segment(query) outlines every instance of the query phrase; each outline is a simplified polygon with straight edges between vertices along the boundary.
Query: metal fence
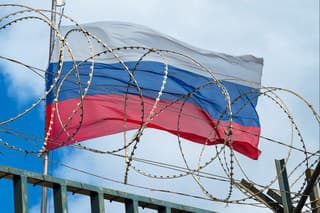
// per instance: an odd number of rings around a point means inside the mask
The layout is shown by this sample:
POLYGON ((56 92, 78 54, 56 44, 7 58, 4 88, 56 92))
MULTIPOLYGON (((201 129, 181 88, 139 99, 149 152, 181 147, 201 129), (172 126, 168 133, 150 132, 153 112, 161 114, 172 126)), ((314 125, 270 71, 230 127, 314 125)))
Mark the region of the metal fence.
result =
POLYGON ((27 184, 39 185, 43 187, 52 188, 53 192, 54 212, 57 213, 68 213, 67 192, 70 192, 90 196, 91 206, 91 213, 104 213, 105 211, 104 201, 106 200, 120 202, 124 204, 126 213, 139 213, 139 207, 157 210, 160 213, 192 212, 197 213, 205 213, 214 212, 206 210, 178 204, 143 196, 105 188, 79 182, 53 177, 32 172, 4 166, 0 166, 0 179, 5 178, 13 181, 14 205, 14 209, 16 213, 26 213, 29 211, 28 206, 28 201, 27 184))

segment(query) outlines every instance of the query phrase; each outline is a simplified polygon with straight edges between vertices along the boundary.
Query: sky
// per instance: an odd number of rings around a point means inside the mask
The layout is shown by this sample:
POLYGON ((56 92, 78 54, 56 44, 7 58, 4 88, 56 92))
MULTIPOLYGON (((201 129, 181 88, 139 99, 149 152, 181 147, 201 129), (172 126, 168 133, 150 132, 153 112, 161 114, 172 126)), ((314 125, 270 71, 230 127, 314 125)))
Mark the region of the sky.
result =
MULTIPOLYGON (((319 114, 319 1, 252 1, 248 0, 230 1, 211 1, 207 0, 173 1, 166 0, 106 1, 91 0, 87 1, 66 0, 64 13, 80 23, 99 21, 123 21, 145 25, 182 41, 201 48, 234 55, 252 54, 264 58, 262 85, 290 89, 307 99, 319 114)), ((42 23, 28 20, 0 31, 0 55, 17 59, 27 64, 46 69, 48 61, 49 31, 48 27, 42 23)), ((40 77, 21 67, 0 59, 0 97, 3 101, 0 109, 0 122, 21 113, 44 94, 44 82, 40 77)), ((60 165, 51 163, 48 174, 115 189, 123 190, 202 208, 223 212, 231 212, 242 210, 249 212, 270 212, 269 210, 245 205, 231 205, 147 191, 109 182, 103 179, 90 176, 68 169, 60 165)), ((96 154, 65 147, 52 152, 50 156, 50 161, 64 163, 105 177, 123 180, 124 161, 122 158, 96 154)), ((42 103, 24 117, 4 126, 0 126, 0 130, 11 128, 28 136, 30 142, 6 133, 0 132, 0 139, 25 149, 37 150, 41 148, 44 131, 44 104, 42 103)), ((263 185, 267 184, 275 177, 274 159, 287 158, 288 148, 261 139, 260 145, 261 155, 259 161, 253 161, 241 156, 237 157, 251 179, 263 185)), ((142 144, 136 154, 140 157, 170 163, 182 164, 175 137, 164 132, 147 130, 142 139, 142 144)), ((269 98, 260 98, 257 108, 261 121, 262 135, 274 139, 290 144, 291 128, 287 116, 269 98)), ((319 150, 319 126, 306 105, 295 97, 284 92, 279 92, 301 131, 307 147, 312 152, 319 150)), ((188 177, 172 181, 160 181, 144 177, 131 171, 129 182, 134 184, 160 188, 166 187, 172 190, 201 195, 201 191, 192 178, 188 177)), ((33 155, 27 155, 10 150, 0 144, 0 164, 38 172, 42 172, 42 161, 33 155)), ((90 140, 86 144, 101 149, 109 149, 123 143, 121 134, 90 140)), ((228 190, 228 185, 215 181, 202 180, 208 190, 216 196, 224 198, 228 190)), ((70 212, 87 209, 89 206, 86 197, 69 195, 70 212)), ((184 142, 183 147, 190 162, 195 164, 200 148, 184 142)), ((29 187, 32 197, 29 205, 33 212, 37 212, 39 207, 39 187, 29 187)), ((50 1, 25 0, 23 4, 38 8, 50 9, 50 1)), ((293 151, 289 157, 288 168, 290 172, 303 156, 298 152, 293 151)), ((9 210, 13 209, 8 197, 0 192, 0 206, 5 206, 9 210)), ((214 162, 206 171, 216 174, 223 174, 218 162, 214 162)), ((8 194, 13 194, 9 182, 0 180, 0 187, 8 194)), ((169 173, 137 163, 136 165, 148 171, 164 174, 169 173)), ((114 212, 119 212, 122 206, 107 203, 114 212)), ((297 134, 294 133, 293 143, 297 147, 301 148, 297 134)), ((0 6, 0 18, 11 10, 0 6)), ((242 172, 237 167, 235 172, 236 178, 242 178, 242 172)), ((4 1, 0 3, 21 3, 21 1, 4 1)), ((205 157, 209 157, 213 149, 209 149, 205 157)), ((235 192, 235 197, 242 196, 235 192)))

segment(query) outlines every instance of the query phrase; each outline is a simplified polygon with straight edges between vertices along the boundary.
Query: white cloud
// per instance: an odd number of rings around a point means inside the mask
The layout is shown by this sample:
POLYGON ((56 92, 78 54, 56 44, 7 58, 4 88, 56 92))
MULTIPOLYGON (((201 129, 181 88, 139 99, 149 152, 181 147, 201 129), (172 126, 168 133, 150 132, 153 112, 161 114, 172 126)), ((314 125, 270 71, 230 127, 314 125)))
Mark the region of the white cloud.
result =
MULTIPOLYGON (((1 31, 1 40, 6 42, 1 42, 0 51, 0 55, 6 57, 20 61, 28 65, 37 67, 44 70, 47 68, 48 45, 49 27, 45 24, 38 20, 25 20, 25 21, 14 24, 1 31)), ((40 97, 44 92, 44 80, 40 77, 23 66, 7 61, 1 59, 0 63, 4 66, 1 72, 8 78, 9 84, 8 92, 12 97, 16 96, 20 102, 25 102, 36 97, 40 97)), ((1 7, 0 14, 8 14, 17 10, 9 7, 1 7)), ((1 23, 1 25, 13 20, 12 18, 11 18, 1 23)), ((46 4, 38 4, 38 6, 43 6, 46 4)), ((24 15, 15 17, 21 17, 24 15)))

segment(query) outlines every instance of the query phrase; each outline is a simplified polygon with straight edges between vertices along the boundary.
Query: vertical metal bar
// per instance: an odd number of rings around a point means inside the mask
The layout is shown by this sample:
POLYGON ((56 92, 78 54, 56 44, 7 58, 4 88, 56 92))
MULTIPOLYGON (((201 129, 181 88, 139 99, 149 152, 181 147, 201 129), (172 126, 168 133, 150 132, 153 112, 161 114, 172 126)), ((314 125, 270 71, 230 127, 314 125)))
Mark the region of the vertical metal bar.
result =
POLYGON ((312 191, 313 187, 314 187, 315 183, 319 177, 320 171, 320 163, 319 161, 312 175, 308 181, 308 183, 305 189, 302 194, 301 198, 296 207, 295 212, 301 212, 302 209, 306 201, 308 196, 309 196, 312 191))
POLYGON ((28 211, 28 203, 27 184, 27 178, 26 176, 22 176, 18 175, 20 176, 14 176, 13 180, 14 192, 14 205, 15 213, 27 213, 28 211))
POLYGON ((91 213, 103 213, 105 212, 104 201, 104 196, 102 192, 92 192, 90 196, 91 204, 91 213))
POLYGON ((159 213, 171 213, 171 208, 169 207, 163 207, 159 209, 158 212, 159 213))
POLYGON ((56 184, 53 188, 54 202, 54 212, 57 213, 66 213, 68 212, 67 205, 67 190, 65 185, 56 184))
MULTIPOLYGON (((320 212, 320 200, 318 188, 316 184, 315 185, 314 183, 313 188, 310 194, 310 200, 312 209, 312 213, 316 213, 320 212)), ((314 171, 311 169, 307 169, 306 171, 306 175, 308 182, 310 182, 312 175, 314 171)))
MULTIPOLYGON (((48 63, 50 64, 51 59, 53 51, 55 38, 54 39, 55 35, 55 32, 51 26, 50 30, 50 34, 49 47, 49 52, 48 63)), ((54 26, 56 23, 56 15, 55 11, 56 13, 57 2, 56 0, 52 0, 51 7, 51 22, 54 26)))
POLYGON ((285 162, 284 159, 280 159, 282 160, 275 160, 276 167, 277 171, 279 186, 282 200, 283 208, 285 213, 293 213, 293 208, 290 193, 290 189, 285 166, 285 162))
MULTIPOLYGON (((42 192, 41 207, 41 213, 46 213, 47 207, 47 187, 43 186, 42 188, 42 192)), ((43 157, 44 157, 43 162, 43 175, 48 175, 48 157, 49 153, 47 152, 45 152, 43 157)))
MULTIPOLYGON (((48 66, 50 65, 54 44, 55 38, 54 40, 55 34, 55 33, 52 27, 50 27, 49 47, 48 56, 48 66)), ((47 187, 42 187, 41 209, 41 213, 46 213, 47 207, 47 187)), ((51 20, 50 20, 53 25, 55 25, 56 19, 56 13, 57 0, 51 0, 51 20)), ((48 174, 48 152, 44 152, 43 155, 44 155, 43 174, 46 175, 48 174)), ((47 141, 45 141, 43 145, 44 148, 46 148, 46 145, 47 141)), ((46 129, 44 132, 46 133, 46 129)))
POLYGON ((136 200, 126 200, 125 205, 125 207, 126 213, 136 213, 140 212, 138 210, 138 201, 136 200))

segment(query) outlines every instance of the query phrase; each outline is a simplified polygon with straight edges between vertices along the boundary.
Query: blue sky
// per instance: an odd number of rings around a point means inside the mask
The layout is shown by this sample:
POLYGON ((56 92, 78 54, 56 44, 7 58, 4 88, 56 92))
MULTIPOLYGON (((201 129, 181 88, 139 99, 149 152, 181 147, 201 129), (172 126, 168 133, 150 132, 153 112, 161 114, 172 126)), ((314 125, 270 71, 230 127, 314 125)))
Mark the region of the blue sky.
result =
MULTIPOLYGON (((319 111, 319 1, 252 1, 248 0, 232 1, 173 1, 129 1, 104 2, 96 0, 84 1, 66 0, 65 14, 82 23, 107 20, 127 21, 145 25, 198 47, 234 55, 252 54, 264 58, 265 63, 262 80, 262 85, 286 88, 295 91, 307 99, 319 111)), ((0 59, 0 97, 2 101, 0 113, 0 122, 23 111, 42 95, 44 88, 43 81, 37 76, 18 66, 0 59)), ((0 55, 19 59, 30 65, 46 69, 49 29, 41 23, 27 21, 0 32, 0 55)), ((97 155, 68 148, 63 148, 52 153, 51 159, 109 177, 122 180, 123 160, 115 157, 97 155)), ((0 129, 9 128, 30 133, 41 140, 32 139, 31 143, 0 131, 0 139, 25 149, 38 150, 41 146, 44 129, 44 105, 41 104, 26 116, 0 129)), ((260 160, 255 163, 239 156, 251 179, 266 185, 275 173, 273 159, 287 157, 288 149, 261 140, 260 147, 263 153, 260 160)), ((258 110, 260 115, 263 135, 290 143, 290 125, 285 115, 267 99, 259 99, 258 110)), ((312 115, 304 105, 294 97, 284 93, 280 93, 300 127, 309 150, 314 151, 319 150, 319 128, 312 115)), ((154 138, 162 138, 142 145, 138 153, 141 157, 161 159, 164 154, 173 161, 179 163, 175 158, 177 151, 170 141, 176 142, 176 138, 165 133, 147 131, 144 141, 149 141, 154 138), (162 153, 154 152, 164 146, 173 148, 162 153)), ((33 156, 6 149, 0 144, 0 164, 40 172, 42 161, 33 156)), ((152 193, 125 187, 71 171, 51 163, 50 174, 96 184, 113 188, 147 194, 162 199, 167 199, 167 195, 152 193)), ((166 185, 177 191, 184 190, 201 194, 195 183, 188 178, 174 182, 156 182, 132 173, 132 182, 159 187, 166 185)), ((194 200, 172 196, 171 200, 223 212, 230 212, 241 208, 254 212, 268 212, 268 210, 236 205, 225 208, 224 204, 194 200)), ((102 149, 105 143, 115 146, 120 142, 121 134, 87 142, 102 149)), ((221 197, 225 196, 227 187, 218 183, 205 182, 210 192, 221 197)), ((50 2, 28 0, 23 3, 39 8, 50 9, 50 2)), ((29 187, 34 195, 30 202, 30 207, 36 209, 39 201, 38 188, 29 187)), ((0 192, 0 206, 12 208, 8 201, 10 197, 0 192)), ((73 210, 77 212, 77 205, 84 209, 88 207, 80 205, 83 198, 73 197, 73 210)), ((289 166, 292 169, 302 156, 294 152, 295 159, 291 158, 289 166)), ((0 188, 6 190, 10 195, 11 189, 6 182, 0 181, 0 188)), ((214 164, 208 171, 221 174, 219 166, 214 164)), ((186 145, 185 148, 191 160, 194 147, 186 145)), ((0 16, 8 13, 8 9, 0 8, 0 16)), ((300 147, 298 139, 294 137, 294 145, 300 147)), ((10 3, 21 3, 21 1, 10 1, 10 3)))

